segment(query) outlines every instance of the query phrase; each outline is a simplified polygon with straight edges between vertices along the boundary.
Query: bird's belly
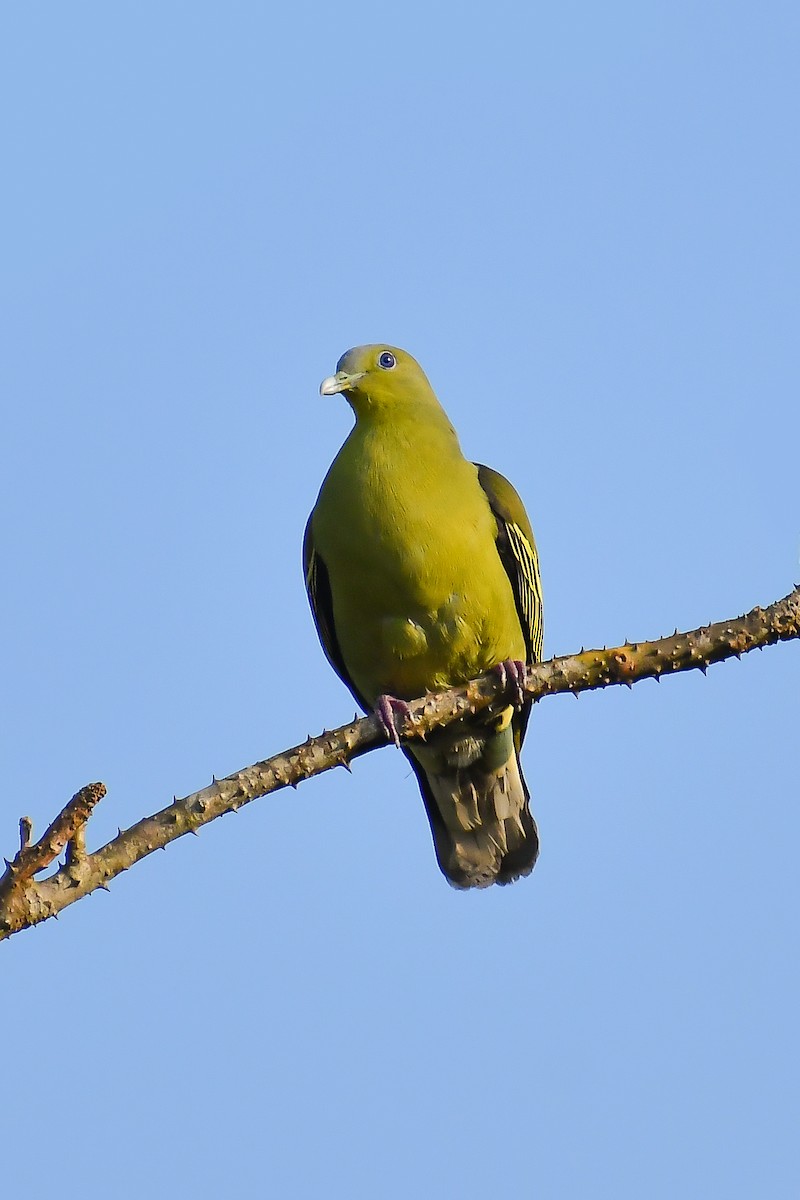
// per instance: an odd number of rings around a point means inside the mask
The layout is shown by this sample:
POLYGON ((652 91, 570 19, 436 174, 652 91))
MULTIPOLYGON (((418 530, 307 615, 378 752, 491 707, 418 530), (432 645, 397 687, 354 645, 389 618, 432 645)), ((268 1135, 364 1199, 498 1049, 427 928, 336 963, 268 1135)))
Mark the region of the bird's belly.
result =
POLYGON ((338 597, 334 590, 334 604, 342 654, 360 694, 373 703, 382 692, 408 699, 473 678, 505 658, 525 658, 525 649, 510 585, 498 557, 495 570, 476 571, 467 578, 456 578, 429 553, 419 557, 418 570, 412 574, 404 563, 401 586, 390 570, 377 574, 373 560, 368 574, 338 597))

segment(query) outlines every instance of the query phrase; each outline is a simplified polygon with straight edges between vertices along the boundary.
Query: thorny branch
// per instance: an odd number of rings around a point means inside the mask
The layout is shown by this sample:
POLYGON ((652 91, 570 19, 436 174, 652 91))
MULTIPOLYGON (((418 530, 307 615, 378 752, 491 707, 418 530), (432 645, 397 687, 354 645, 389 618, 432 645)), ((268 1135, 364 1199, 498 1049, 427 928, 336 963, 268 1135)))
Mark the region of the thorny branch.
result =
MULTIPOLYGON (((20 820, 20 849, 0 879, 0 939, 42 921, 110 881, 145 856, 227 812, 234 811, 253 800, 341 765, 349 769, 350 761, 386 743, 386 735, 375 715, 354 721, 221 779, 145 818, 91 854, 85 851, 85 827, 94 807, 107 791, 102 783, 89 784, 76 794, 37 842, 31 843, 31 821, 26 816, 20 820), (39 881, 34 877, 66 850, 65 863, 50 876, 39 881)), ((630 643, 611 649, 584 651, 528 667, 524 691, 535 701, 549 695, 600 688, 697 668, 705 672, 709 665, 754 649, 800 637, 800 584, 788 596, 765 609, 758 606, 744 616, 650 642, 630 643)), ((415 700, 401 732, 405 739, 423 738, 434 730, 507 699, 508 691, 493 672, 463 686, 415 700)))

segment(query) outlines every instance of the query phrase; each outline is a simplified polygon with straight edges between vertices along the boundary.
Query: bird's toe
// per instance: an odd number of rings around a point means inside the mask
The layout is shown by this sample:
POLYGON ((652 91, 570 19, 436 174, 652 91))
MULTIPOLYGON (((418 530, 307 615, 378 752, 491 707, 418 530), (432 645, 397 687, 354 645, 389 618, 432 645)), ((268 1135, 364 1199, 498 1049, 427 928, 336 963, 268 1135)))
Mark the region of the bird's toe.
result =
POLYGON ((402 722, 410 715, 410 707, 406 702, 388 694, 382 694, 378 699, 374 711, 389 741, 392 741, 399 749, 400 745, 400 736, 396 721, 396 713, 400 715, 402 722))
POLYGON ((525 701, 526 665, 520 660, 508 659, 498 664, 494 669, 500 677, 502 688, 509 689, 510 695, 509 697, 517 710, 521 709, 525 701))

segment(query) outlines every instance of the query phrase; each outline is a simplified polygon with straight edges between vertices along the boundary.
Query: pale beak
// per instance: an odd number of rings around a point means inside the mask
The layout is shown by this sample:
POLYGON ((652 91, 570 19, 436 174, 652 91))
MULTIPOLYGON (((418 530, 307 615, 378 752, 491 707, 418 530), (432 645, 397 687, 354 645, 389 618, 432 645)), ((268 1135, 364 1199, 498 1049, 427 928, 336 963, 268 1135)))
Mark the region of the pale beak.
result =
POLYGON ((340 370, 336 375, 325 378, 320 385, 320 395, 324 396, 328 396, 347 391, 355 387, 358 382, 363 378, 366 372, 362 372, 351 374, 340 370))

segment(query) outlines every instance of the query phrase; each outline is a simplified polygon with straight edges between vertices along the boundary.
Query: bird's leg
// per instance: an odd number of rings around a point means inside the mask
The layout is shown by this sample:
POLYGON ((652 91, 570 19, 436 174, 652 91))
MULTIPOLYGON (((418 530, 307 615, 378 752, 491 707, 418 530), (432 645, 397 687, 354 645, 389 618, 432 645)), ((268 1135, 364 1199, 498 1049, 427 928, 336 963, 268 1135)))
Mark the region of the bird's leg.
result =
POLYGON ((512 702, 517 710, 521 709, 525 701, 524 685, 526 677, 526 666, 522 661, 510 659, 497 664, 493 669, 500 677, 502 688, 508 688, 511 684, 512 702))
POLYGON ((374 711, 388 739, 400 749, 400 739, 395 718, 395 711, 399 713, 404 721, 410 714, 410 707, 406 702, 388 694, 382 694, 378 698, 374 711))

